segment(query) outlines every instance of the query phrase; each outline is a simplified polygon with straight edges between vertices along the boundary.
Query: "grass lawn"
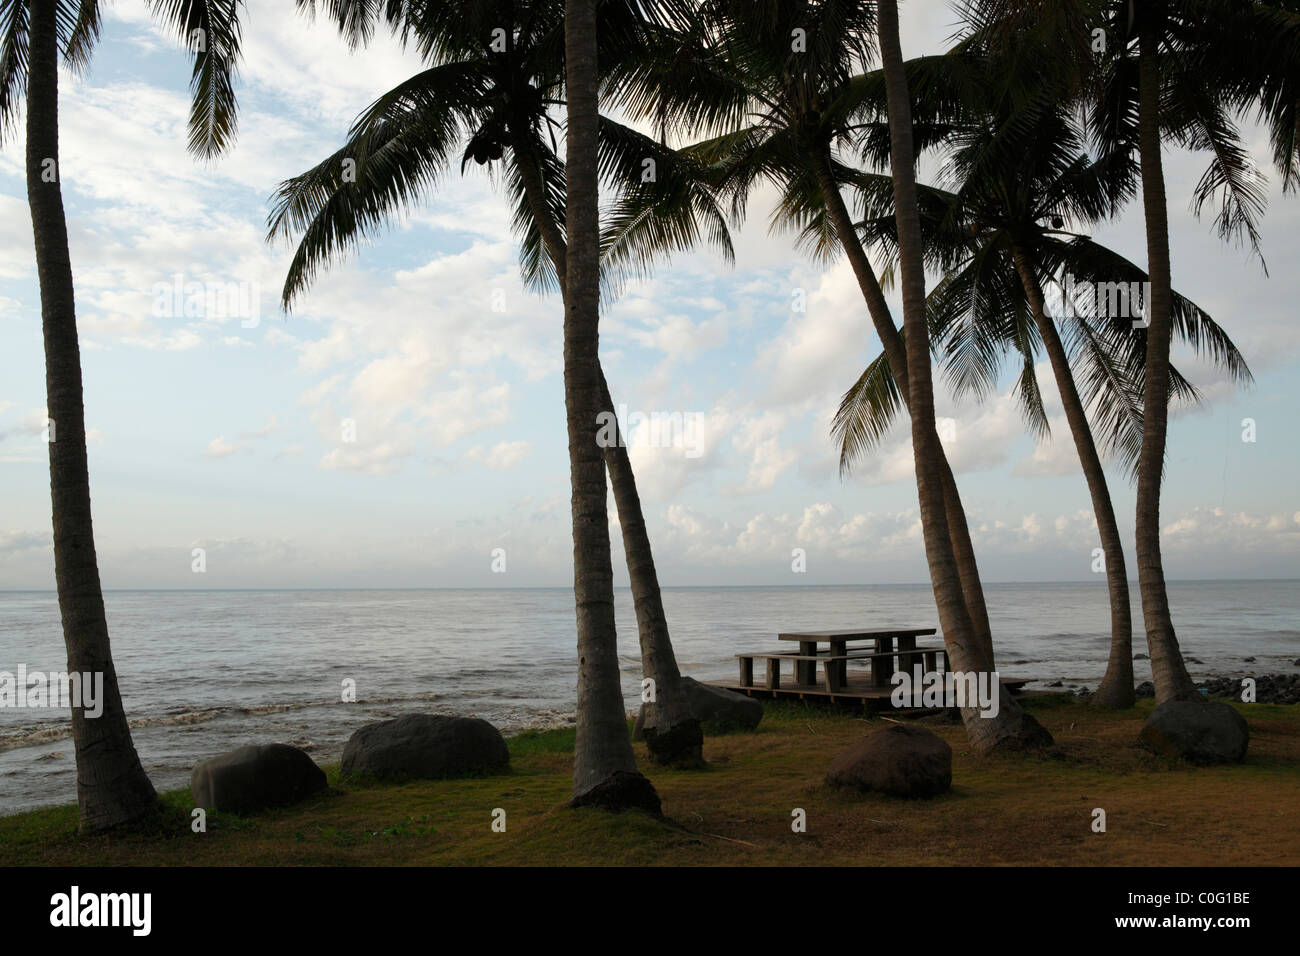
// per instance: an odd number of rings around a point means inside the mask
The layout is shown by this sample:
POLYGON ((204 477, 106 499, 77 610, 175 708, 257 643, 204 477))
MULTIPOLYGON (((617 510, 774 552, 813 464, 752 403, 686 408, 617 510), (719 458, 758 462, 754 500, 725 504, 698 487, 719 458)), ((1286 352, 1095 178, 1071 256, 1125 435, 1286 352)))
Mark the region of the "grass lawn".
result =
POLYGON ((1063 694, 1025 697, 1025 704, 1057 739, 1053 752, 1034 757, 980 758, 969 753, 961 724, 924 722, 954 747, 952 790, 939 798, 915 801, 829 789, 822 778, 831 759, 858 737, 886 723, 800 704, 770 702, 758 731, 706 739, 707 770, 666 771, 651 766, 641 745, 637 755, 660 793, 668 824, 636 812, 616 815, 568 808, 573 730, 530 732, 509 739, 512 772, 494 777, 386 785, 339 780, 337 767, 327 767, 331 790, 298 806, 246 818, 210 813, 207 833, 191 833, 189 790, 167 793, 165 814, 147 828, 105 836, 80 837, 73 805, 0 817, 0 860, 9 865, 312 865, 853 864, 1296 865, 1300 853, 1300 707, 1237 704, 1251 726, 1250 750, 1245 764, 1202 769, 1151 755, 1137 744, 1138 730, 1153 705, 1149 699, 1128 713, 1106 713, 1063 694), (792 833, 792 810, 806 810, 807 832, 792 833), (1093 809, 1106 810, 1107 832, 1092 832, 1093 809), (506 811, 506 832, 491 829, 494 809, 506 811))

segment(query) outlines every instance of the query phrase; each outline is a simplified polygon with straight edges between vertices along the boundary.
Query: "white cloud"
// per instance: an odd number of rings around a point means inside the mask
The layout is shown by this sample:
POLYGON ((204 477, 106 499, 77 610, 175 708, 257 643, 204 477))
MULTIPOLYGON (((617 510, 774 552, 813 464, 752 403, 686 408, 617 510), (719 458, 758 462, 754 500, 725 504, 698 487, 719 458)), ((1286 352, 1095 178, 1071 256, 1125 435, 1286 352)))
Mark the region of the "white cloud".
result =
POLYGON ((508 470, 523 461, 532 450, 529 442, 521 440, 510 442, 500 442, 487 449, 478 445, 471 447, 464 456, 469 460, 482 464, 491 469, 498 470, 508 470))
POLYGON ((203 455, 208 458, 225 458, 245 450, 245 445, 227 442, 222 435, 211 440, 203 455))

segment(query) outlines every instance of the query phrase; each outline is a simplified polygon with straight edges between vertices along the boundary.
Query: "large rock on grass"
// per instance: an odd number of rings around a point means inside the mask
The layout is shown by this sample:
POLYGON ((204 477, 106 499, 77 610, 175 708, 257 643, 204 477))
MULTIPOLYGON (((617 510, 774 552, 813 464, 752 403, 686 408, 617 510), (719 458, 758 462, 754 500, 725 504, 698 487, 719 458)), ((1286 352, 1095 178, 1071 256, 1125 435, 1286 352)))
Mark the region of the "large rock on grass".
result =
POLYGON ((1140 738, 1147 747, 1161 755, 1183 758, 1198 764, 1233 763, 1242 761, 1247 751, 1249 739, 1248 725, 1239 712, 1227 704, 1215 701, 1204 702, 1172 700, 1156 707, 1140 732, 1140 738))
MULTIPOLYGON (((713 735, 737 731, 752 731, 757 727, 763 717, 763 705, 759 700, 731 691, 701 683, 689 677, 681 677, 690 712, 700 722, 702 730, 707 734, 713 735)), ((636 740, 644 739, 645 708, 643 704, 635 723, 633 735, 636 740)))
POLYGON ((448 715, 412 714, 360 727, 348 740, 343 751, 342 771, 345 775, 358 774, 390 779, 416 778, 431 779, 473 776, 501 772, 508 767, 509 757, 507 747, 501 734, 493 725, 479 718, 448 715))
POLYGON ((327 789, 326 775, 303 750, 284 744, 246 746, 198 764, 191 774, 191 789, 194 805, 210 811, 223 811, 244 815, 268 808, 288 806, 327 789))
POLYGON ((825 780, 833 786, 851 787, 861 791, 874 791, 901 797, 931 797, 945 792, 950 788, 952 775, 952 749, 944 740, 927 729, 907 724, 892 724, 859 740, 832 761, 825 780))

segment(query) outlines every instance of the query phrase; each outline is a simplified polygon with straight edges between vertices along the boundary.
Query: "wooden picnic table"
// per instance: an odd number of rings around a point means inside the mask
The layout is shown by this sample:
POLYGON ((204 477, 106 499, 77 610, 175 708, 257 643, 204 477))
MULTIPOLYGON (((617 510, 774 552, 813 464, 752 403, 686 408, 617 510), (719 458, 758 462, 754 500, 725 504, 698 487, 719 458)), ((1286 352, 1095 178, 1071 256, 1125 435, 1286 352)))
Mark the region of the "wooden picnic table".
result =
POLYGON ((847 672, 847 665, 848 643, 870 641, 874 642, 872 669, 873 683, 879 687, 888 686, 893 669, 894 640, 898 641, 897 650, 900 655, 916 651, 916 637, 937 634, 936 628, 894 628, 871 630, 836 630, 780 633, 777 638, 784 641, 795 641, 799 643, 799 651, 795 661, 796 679, 799 684, 816 684, 816 657, 825 656, 842 659, 834 662, 827 661, 825 666, 839 669, 839 683, 843 685, 847 672), (819 651, 818 644, 828 644, 828 653, 819 651))

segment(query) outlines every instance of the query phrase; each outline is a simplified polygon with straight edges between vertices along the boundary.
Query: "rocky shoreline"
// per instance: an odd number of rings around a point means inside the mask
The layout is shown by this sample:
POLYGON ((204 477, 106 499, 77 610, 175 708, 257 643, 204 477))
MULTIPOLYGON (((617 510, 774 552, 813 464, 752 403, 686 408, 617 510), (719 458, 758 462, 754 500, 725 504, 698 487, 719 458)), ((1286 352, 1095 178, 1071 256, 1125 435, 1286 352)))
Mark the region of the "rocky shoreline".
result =
MULTIPOLYGON (((1243 680, 1249 678, 1255 681, 1255 702, 1260 703, 1289 705, 1300 704, 1300 673, 1280 674, 1246 675, 1242 677, 1212 677, 1195 684, 1210 699, 1241 700, 1243 680)), ((1059 689, 1080 697, 1088 696, 1093 692, 1090 687, 1068 684, 1062 680, 1057 680, 1042 686, 1054 690, 1059 689)), ((1137 685, 1135 691, 1138 699, 1154 697, 1154 684, 1148 680, 1137 685)))
MULTIPOLYGON (((1260 703, 1292 705, 1300 703, 1300 674, 1246 675, 1255 681, 1255 702, 1260 703)), ((1214 677, 1204 681, 1198 682, 1196 686, 1204 691, 1211 698, 1241 700, 1243 677, 1214 677)), ((1151 681, 1145 681, 1136 688, 1138 698, 1154 696, 1154 687, 1151 681)))

